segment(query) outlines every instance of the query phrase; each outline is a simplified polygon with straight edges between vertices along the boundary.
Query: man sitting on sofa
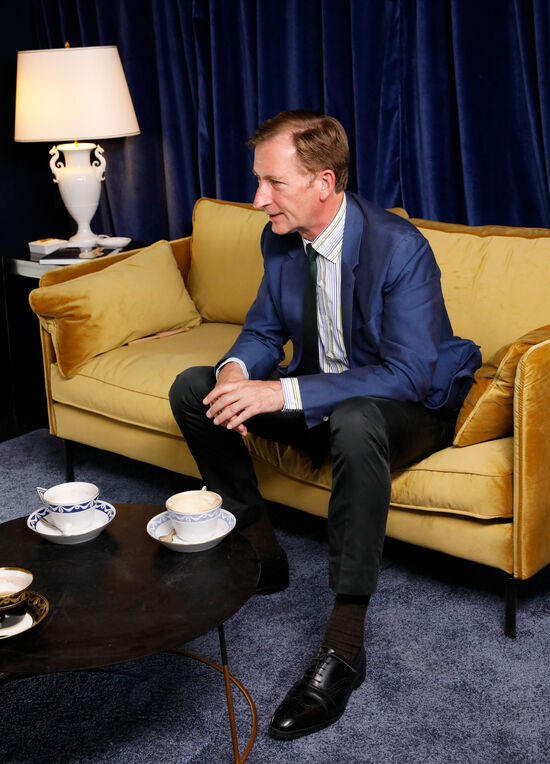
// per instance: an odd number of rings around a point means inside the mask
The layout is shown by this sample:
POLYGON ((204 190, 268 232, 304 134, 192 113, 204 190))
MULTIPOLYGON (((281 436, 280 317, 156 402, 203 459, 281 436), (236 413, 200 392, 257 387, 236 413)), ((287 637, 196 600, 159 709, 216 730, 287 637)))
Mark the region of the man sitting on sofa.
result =
POLYGON ((344 712, 349 696, 365 678, 364 620, 369 600, 376 588, 391 490, 391 472, 451 444, 456 416, 481 360, 478 347, 453 335, 441 292, 439 269, 427 241, 410 222, 346 191, 349 156, 346 132, 336 119, 299 110, 282 113, 262 124, 248 142, 254 149, 254 173, 259 184, 253 204, 270 216, 261 238, 265 274, 238 339, 216 367, 194 367, 177 376, 169 395, 173 413, 208 487, 224 496, 224 506, 236 515, 239 529, 254 544, 263 565, 257 593, 272 593, 288 587, 288 561, 272 530, 243 438, 250 432, 304 449, 317 465, 330 452, 333 476, 328 518, 329 585, 335 593, 334 606, 315 658, 275 711, 268 730, 275 738, 290 739, 320 730, 337 720, 344 712), (281 367, 284 344, 291 339, 294 353, 288 368, 281 367))

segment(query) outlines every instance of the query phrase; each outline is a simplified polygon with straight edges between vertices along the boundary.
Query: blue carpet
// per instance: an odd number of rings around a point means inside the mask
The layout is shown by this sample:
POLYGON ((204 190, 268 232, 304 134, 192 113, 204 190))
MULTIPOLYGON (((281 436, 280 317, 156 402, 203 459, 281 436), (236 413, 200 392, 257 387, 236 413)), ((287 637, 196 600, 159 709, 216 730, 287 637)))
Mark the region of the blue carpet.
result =
MULTIPOLYGON (((541 763, 550 760, 550 675, 547 670, 550 635, 550 570, 543 571, 521 587, 517 638, 514 642, 503 635, 502 576, 496 571, 390 540, 386 544, 379 590, 370 605, 367 620, 367 680, 351 697, 346 713, 338 723, 316 735, 289 742, 274 741, 266 735, 270 715, 317 648, 333 600, 327 586, 326 522, 274 504, 269 511, 291 564, 291 588, 271 597, 253 597, 225 626, 231 670, 250 691, 258 708, 259 736, 247 761, 261 764, 295 762, 322 764, 372 763, 541 763)), ((4 763, 61 762, 148 762, 201 764, 233 761, 222 676, 208 667, 172 654, 160 654, 97 671, 26 678, 3 686, 0 713, 0 761, 4 763)), ((51 486, 64 480, 63 445, 42 429, 0 444, 1 521, 28 514, 39 506, 34 486, 51 486)), ((113 503, 135 501, 162 504, 167 496, 197 483, 178 475, 84 446, 75 447, 76 478, 98 483, 102 498, 113 503)), ((218 635, 212 632, 184 647, 219 663, 218 635)), ((249 735, 250 717, 246 702, 234 691, 241 749, 249 735)))

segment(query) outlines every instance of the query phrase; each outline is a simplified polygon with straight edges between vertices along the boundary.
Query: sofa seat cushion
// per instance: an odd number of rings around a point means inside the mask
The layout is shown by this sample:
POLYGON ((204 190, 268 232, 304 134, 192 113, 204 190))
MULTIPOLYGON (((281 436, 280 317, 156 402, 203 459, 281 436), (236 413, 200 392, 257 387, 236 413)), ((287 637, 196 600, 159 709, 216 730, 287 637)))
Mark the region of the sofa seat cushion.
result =
POLYGON ((184 333, 150 340, 114 349, 90 360, 71 378, 64 378, 55 363, 51 368, 51 382, 53 401, 71 406, 127 423, 180 437, 180 432, 173 418, 168 400, 169 389, 178 373, 189 366, 202 365, 214 365, 235 340, 240 327, 226 324, 203 323, 184 333))
MULTIPOLYGON (((482 519, 511 518, 513 509, 513 490, 512 483, 513 461, 513 437, 508 437, 459 449, 451 447, 438 452, 404 470, 394 473, 392 483, 391 505, 395 507, 441 513, 455 514, 482 519)), ((320 469, 315 469, 306 454, 291 447, 270 442, 257 436, 249 436, 245 439, 250 451, 257 458, 292 478, 313 485, 330 489, 331 483, 331 464, 328 458, 320 469)))

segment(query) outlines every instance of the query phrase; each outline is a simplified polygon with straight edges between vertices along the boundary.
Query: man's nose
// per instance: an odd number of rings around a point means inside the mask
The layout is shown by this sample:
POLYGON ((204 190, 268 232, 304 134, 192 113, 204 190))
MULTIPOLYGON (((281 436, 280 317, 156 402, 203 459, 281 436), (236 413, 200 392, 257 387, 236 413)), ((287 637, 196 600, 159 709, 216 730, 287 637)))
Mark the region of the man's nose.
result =
POLYGON ((264 183, 259 183, 254 199, 253 204, 253 208, 263 208, 268 205, 270 201, 270 197, 268 189, 264 183))

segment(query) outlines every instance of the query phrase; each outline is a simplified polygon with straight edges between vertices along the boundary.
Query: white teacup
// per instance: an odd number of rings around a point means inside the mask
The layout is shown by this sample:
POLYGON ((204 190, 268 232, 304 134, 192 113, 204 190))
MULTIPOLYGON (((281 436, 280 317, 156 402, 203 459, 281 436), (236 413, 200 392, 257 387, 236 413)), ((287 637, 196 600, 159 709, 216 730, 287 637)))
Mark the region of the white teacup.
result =
POLYGON ((222 499, 219 494, 206 490, 194 490, 178 493, 168 498, 165 503, 170 519, 178 537, 187 542, 195 542, 204 541, 212 537, 216 531, 220 514, 222 499))
POLYGON ((48 489, 36 488, 43 504, 50 513, 49 518, 59 529, 63 533, 70 535, 85 532, 91 525, 95 515, 96 500, 100 490, 96 485, 86 482, 69 482, 56 485, 48 489))

